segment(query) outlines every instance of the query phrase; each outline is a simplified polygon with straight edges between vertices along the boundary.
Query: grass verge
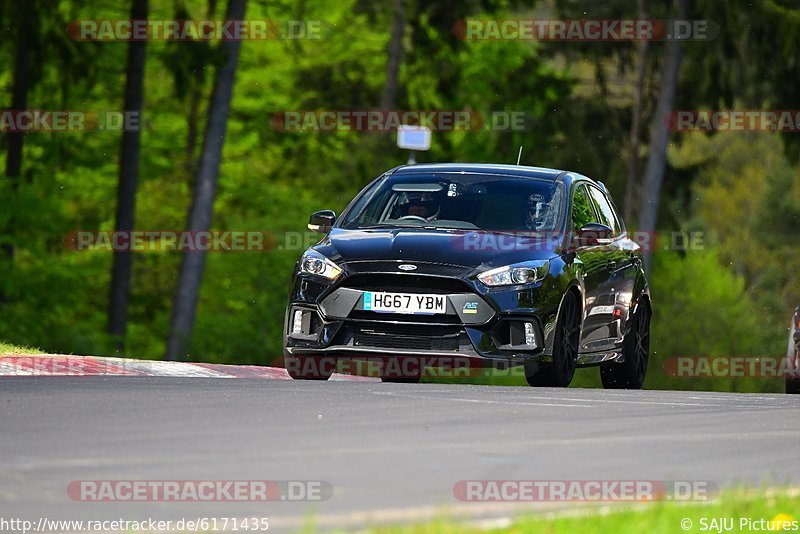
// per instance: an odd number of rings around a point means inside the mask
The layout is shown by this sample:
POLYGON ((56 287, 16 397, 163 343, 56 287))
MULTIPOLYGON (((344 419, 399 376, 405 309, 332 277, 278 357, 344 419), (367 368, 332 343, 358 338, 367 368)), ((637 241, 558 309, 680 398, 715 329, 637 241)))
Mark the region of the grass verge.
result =
POLYGON ((0 356, 4 355, 19 354, 40 354, 43 352, 39 349, 34 347, 20 346, 7 343, 0 341, 0 356))
POLYGON ((586 510, 566 511, 518 518, 505 525, 497 521, 470 523, 442 520, 421 524, 398 527, 382 527, 368 530, 375 534, 416 534, 421 533, 454 534, 488 532, 504 534, 541 533, 551 534, 600 533, 637 533, 660 534, 719 532, 749 533, 754 532, 800 532, 800 492, 793 490, 746 491, 738 490, 724 492, 721 497, 709 502, 682 503, 663 501, 627 506, 623 505, 603 506, 586 510))

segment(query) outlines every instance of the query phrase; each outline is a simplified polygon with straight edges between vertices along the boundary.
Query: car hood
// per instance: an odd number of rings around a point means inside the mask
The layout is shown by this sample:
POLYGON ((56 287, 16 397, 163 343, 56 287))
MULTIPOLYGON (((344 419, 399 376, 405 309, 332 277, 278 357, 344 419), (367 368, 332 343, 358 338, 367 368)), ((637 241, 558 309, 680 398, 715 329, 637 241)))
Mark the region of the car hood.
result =
POLYGON ((380 262, 392 261, 433 263, 458 266, 472 269, 497 267, 528 260, 548 259, 557 254, 553 251, 560 245, 560 237, 552 233, 534 236, 485 231, 409 229, 379 229, 349 230, 335 228, 314 248, 340 264, 371 261, 380 262))

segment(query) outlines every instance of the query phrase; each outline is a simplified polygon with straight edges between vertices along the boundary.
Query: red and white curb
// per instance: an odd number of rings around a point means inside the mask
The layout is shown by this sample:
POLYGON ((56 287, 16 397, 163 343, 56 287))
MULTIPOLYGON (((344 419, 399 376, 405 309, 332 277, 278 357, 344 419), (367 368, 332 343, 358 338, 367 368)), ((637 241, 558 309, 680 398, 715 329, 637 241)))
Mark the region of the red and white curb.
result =
MULTIPOLYGON (((144 377, 184 377, 207 378, 251 378, 281 380, 292 380, 285 369, 272 367, 245 365, 234 365, 142 360, 122 358, 62 355, 36 354, 32 355, 0 355, 0 377, 13 376, 121 376, 144 377)), ((378 381, 373 378, 340 374, 334 374, 330 380, 349 381, 378 381)))

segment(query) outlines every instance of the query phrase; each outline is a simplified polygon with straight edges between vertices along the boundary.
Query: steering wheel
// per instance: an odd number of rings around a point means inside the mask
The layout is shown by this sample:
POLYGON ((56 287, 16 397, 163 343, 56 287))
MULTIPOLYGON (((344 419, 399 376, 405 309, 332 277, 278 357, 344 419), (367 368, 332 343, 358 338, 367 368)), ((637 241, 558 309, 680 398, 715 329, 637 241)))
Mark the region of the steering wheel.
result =
POLYGON ((425 218, 420 216, 414 215, 408 215, 401 217, 397 220, 402 220, 411 219, 420 221, 424 223, 430 222, 425 218))

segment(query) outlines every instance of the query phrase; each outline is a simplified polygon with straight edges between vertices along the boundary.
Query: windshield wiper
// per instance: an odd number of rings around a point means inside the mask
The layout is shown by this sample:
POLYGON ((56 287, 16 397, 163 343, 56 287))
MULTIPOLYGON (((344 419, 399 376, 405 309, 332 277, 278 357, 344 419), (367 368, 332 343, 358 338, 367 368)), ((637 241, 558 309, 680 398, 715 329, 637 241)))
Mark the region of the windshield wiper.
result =
POLYGON ((409 225, 389 224, 391 225, 383 224, 376 224, 378 225, 359 226, 351 229, 380 229, 403 228, 426 228, 425 226, 409 225))
POLYGON ((376 225, 360 226, 353 228, 347 228, 350 229, 380 229, 403 228, 408 228, 432 230, 453 230, 469 232, 470 231, 487 231, 474 228, 468 228, 448 226, 422 225, 416 226, 418 225, 384 224, 380 224, 376 225))

